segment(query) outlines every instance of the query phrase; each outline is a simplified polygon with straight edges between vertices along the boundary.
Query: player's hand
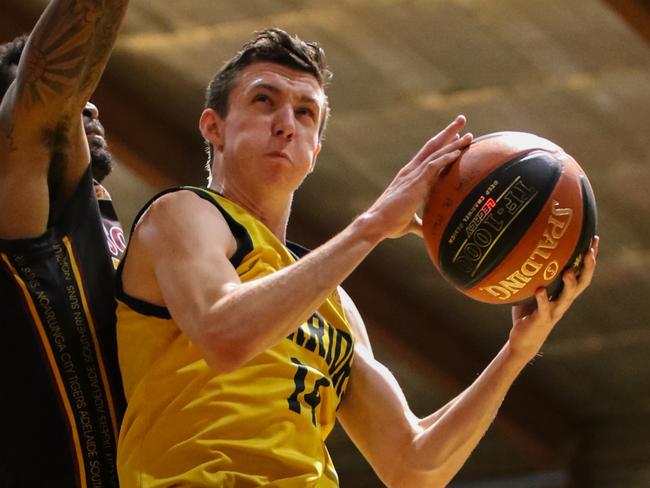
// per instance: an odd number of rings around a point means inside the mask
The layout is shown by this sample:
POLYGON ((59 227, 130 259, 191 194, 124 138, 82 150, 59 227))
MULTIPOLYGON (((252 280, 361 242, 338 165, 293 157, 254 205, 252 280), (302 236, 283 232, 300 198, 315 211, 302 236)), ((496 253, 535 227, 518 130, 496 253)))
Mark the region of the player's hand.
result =
POLYGON ((583 266, 578 277, 570 268, 563 273, 563 289, 559 296, 553 301, 549 300, 545 287, 536 291, 535 298, 535 303, 527 305, 517 305, 512 308, 513 327, 511 330, 509 339, 511 350, 526 361, 533 359, 556 324, 570 307, 574 301, 591 283, 595 269, 598 250, 599 237, 595 236, 592 241, 590 250, 585 257, 583 266))
POLYGON ((396 238, 410 232, 422 235, 421 221, 415 213, 423 204, 428 195, 430 190, 447 166, 456 161, 460 154, 461 150, 470 144, 472 140, 472 134, 466 134, 461 137, 460 132, 465 126, 466 120, 464 116, 460 115, 444 129, 426 143, 409 163, 402 168, 388 187, 365 214, 377 227, 382 238, 396 238))

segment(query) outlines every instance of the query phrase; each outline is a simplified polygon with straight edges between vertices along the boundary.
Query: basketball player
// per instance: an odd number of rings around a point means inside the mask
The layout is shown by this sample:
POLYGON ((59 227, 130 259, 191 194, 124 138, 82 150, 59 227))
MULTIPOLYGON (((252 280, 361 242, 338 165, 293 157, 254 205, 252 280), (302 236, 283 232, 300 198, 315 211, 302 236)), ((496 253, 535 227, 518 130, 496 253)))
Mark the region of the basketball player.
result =
POLYGON ((106 192, 99 183, 110 171, 111 161, 96 107, 87 102, 105 68, 127 1, 51 0, 28 38, 22 37, 0 46, 0 308, 3 334, 0 349, 3 398, 3 426, 0 453, 0 487, 117 487, 116 460, 117 428, 125 407, 116 354, 115 321, 112 275, 126 243, 106 192))
POLYGON ((455 475, 485 432, 514 379, 537 352, 554 325, 591 279, 596 260, 592 249, 579 279, 569 272, 564 275, 564 293, 551 303, 542 289, 536 294, 537 310, 515 309, 510 337, 495 359, 467 390, 438 411, 421 420, 412 413, 393 375, 374 359, 364 324, 349 297, 338 286, 382 240, 422 231, 415 214, 442 170, 457 159, 460 149, 470 143, 471 135, 460 135, 466 121, 461 115, 427 143, 400 171, 377 201, 330 241, 301 258, 303 252, 284 238, 294 192, 314 169, 329 108, 324 89, 328 76, 321 49, 274 29, 261 32, 220 70, 208 87, 206 108, 200 119, 200 130, 215 156, 213 181, 208 189, 175 188, 161 194, 141 212, 122 265, 118 307, 118 349, 128 403, 118 449, 118 469, 123 487, 158 486, 235 486, 334 487, 339 482, 324 442, 337 419, 387 486, 442 487, 455 475))

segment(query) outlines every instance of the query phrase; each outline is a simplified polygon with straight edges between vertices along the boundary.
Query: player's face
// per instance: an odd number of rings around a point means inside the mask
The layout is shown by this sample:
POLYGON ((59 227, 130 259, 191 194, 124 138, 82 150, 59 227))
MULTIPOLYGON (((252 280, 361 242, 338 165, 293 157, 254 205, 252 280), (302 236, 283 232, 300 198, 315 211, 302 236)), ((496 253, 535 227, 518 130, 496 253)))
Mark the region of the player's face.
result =
POLYGON ((221 147, 223 156, 225 184, 232 186, 233 179, 280 191, 294 191, 313 167, 320 148, 318 131, 325 100, 325 96, 315 77, 310 74, 272 63, 262 62, 252 64, 243 70, 230 94, 228 113, 221 126, 221 147))
POLYGON ((112 157, 109 151, 105 138, 105 134, 103 126, 99 121, 99 112, 97 107, 88 101, 82 113, 84 128, 87 138, 91 156, 91 160, 93 175, 96 180, 101 181, 112 171, 112 157))

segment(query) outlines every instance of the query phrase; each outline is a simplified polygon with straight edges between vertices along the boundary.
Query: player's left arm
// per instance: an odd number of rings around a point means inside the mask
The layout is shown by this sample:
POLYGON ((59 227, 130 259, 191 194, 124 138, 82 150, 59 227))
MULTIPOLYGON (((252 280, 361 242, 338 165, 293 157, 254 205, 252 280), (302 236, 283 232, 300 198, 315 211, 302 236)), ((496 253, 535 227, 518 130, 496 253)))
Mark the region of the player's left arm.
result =
POLYGON ((508 341, 478 378, 462 393, 436 412, 422 419, 417 418, 411 411, 398 383, 391 373, 373 357, 361 318, 349 301, 343 301, 356 337, 355 358, 347 390, 338 417, 345 430, 386 485, 405 487, 442 487, 449 483, 468 458, 492 422, 508 390, 521 371, 535 356, 548 335, 579 294, 589 286, 594 273, 598 239, 585 259, 584 268, 578 278, 571 270, 564 273, 564 290, 556 301, 549 301, 545 290, 540 290, 536 295, 537 308, 531 311, 520 307, 513 308, 513 326, 508 341))

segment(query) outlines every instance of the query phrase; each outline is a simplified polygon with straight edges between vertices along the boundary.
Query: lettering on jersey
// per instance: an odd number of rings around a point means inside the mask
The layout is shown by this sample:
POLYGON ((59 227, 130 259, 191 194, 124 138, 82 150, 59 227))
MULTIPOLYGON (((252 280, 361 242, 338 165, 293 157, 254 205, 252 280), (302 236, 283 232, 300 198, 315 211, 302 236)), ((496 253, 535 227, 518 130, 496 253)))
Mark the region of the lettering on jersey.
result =
POLYGON ((328 373, 336 390, 339 400, 342 396, 346 381, 350 373, 354 350, 354 344, 351 335, 344 331, 334 327, 325 320, 319 313, 316 312, 294 332, 289 335, 288 339, 300 346, 316 354, 325 360, 328 367, 328 373))
POLYGON ((289 409, 297 413, 301 413, 301 408, 300 403, 298 399, 300 394, 304 392, 305 388, 305 379, 307 375, 307 369, 297 358, 293 357, 291 359, 293 363, 297 365, 297 369, 296 373, 294 377, 295 389, 288 399, 289 409))
POLYGON ((56 273, 48 275, 31 265, 23 254, 12 256, 16 269, 16 273, 26 286, 26 298, 34 307, 32 316, 35 326, 43 331, 42 339, 45 350, 51 351, 51 356, 46 355, 48 364, 57 380, 59 394, 66 400, 61 403, 71 417, 71 428, 76 430, 79 440, 78 448, 84 462, 86 475, 85 484, 89 486, 100 486, 116 476, 115 461, 115 444, 106 395, 102 384, 89 325, 83 306, 80 285, 77 281, 73 269, 72 257, 61 243, 56 243, 52 245, 56 264, 56 273), (53 277, 46 282, 40 278, 45 275, 53 277))
MULTIPOLYGON (((289 409, 299 414, 301 413, 301 405, 299 401, 300 394, 304 392, 306 388, 305 382, 309 368, 298 359, 292 356, 291 361, 298 367, 294 377, 295 389, 288 399, 289 409)), ((317 427, 316 412, 317 408, 321 401, 320 391, 321 387, 328 387, 331 383, 329 379, 324 376, 320 376, 315 382, 313 388, 310 392, 303 395, 304 402, 310 407, 312 424, 317 427)))
POLYGON ((317 311, 293 333, 287 337, 291 341, 324 359, 328 370, 322 371, 310 365, 303 364, 298 358, 292 357, 292 361, 297 367, 294 379, 295 389, 288 399, 289 409, 299 414, 301 413, 301 397, 304 404, 311 409, 312 422, 315 427, 317 425, 316 410, 321 401, 320 388, 333 386, 340 402, 350 373, 354 350, 354 344, 350 334, 334 327, 325 320, 317 311), (313 386, 307 392, 308 376, 310 372, 309 376, 314 377, 313 386))

